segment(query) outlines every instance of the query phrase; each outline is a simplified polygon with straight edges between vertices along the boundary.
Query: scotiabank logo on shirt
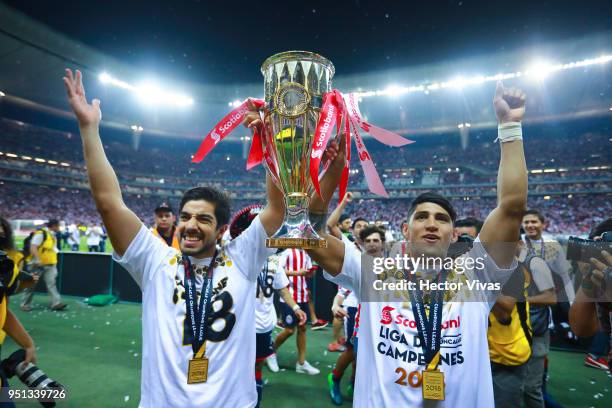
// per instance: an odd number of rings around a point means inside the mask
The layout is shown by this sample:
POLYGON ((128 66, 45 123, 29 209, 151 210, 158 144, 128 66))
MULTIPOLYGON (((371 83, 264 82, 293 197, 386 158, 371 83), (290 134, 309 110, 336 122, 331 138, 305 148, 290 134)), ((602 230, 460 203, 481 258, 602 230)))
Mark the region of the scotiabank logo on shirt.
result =
POLYGON ((392 317, 391 312, 396 309, 390 306, 384 306, 382 310, 380 323, 384 325, 389 325, 392 321, 392 317))
MULTIPOLYGON (((389 306, 384 306, 381 312, 381 318, 380 323, 383 325, 391 325, 394 321, 396 325, 407 327, 414 329, 416 329, 416 321, 404 316, 398 312, 394 318, 392 313, 396 308, 389 306)), ((443 330, 451 328, 460 328, 460 316, 458 315, 456 319, 450 319, 442 322, 441 326, 443 330)))
MULTIPOLYGON (((416 373, 425 365, 425 358, 420 338, 418 334, 416 322, 413 318, 403 315, 398 308, 387 305, 380 310, 380 323, 376 348, 377 353, 387 358, 404 362, 418 367, 416 373)), ((440 341, 441 345, 440 354, 440 365, 452 366, 465 363, 462 348, 461 317, 460 313, 452 313, 452 308, 447 315, 448 318, 441 323, 442 331, 440 341)), ((408 381, 412 387, 420 386, 420 381, 408 381)), ((407 370, 404 375, 409 377, 407 370)))

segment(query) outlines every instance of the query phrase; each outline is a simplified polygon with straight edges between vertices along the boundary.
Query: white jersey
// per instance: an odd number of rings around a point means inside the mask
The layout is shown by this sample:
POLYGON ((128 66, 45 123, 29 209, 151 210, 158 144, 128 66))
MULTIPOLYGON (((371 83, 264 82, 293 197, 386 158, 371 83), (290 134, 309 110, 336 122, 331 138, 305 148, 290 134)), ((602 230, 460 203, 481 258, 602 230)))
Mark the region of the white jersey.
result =
MULTIPOLYGON (((187 384, 188 361, 193 357, 191 328, 186 317, 184 270, 179 252, 156 237, 143 225, 123 256, 114 255, 115 260, 125 267, 143 291, 142 311, 143 339, 140 407, 178 407, 199 406, 254 407, 257 401, 256 388, 244 384, 255 384, 253 365, 255 358, 255 300, 253 296, 258 275, 271 251, 265 247, 266 233, 258 217, 244 233, 220 249, 213 272, 212 310, 206 344, 206 355, 209 360, 208 382, 196 384, 187 384)), ((196 269, 200 266, 208 266, 211 260, 190 258, 196 272, 196 288, 199 295, 204 278, 196 269)))
MULTIPOLYGON (((493 389, 487 338, 488 314, 495 300, 495 292, 486 292, 482 302, 445 302, 443 307, 440 356, 441 360, 439 368, 445 374, 445 401, 425 403, 422 398, 421 373, 425 366, 423 350, 420 344, 413 313, 409 302, 366 302, 360 297, 361 265, 361 255, 353 245, 345 245, 345 254, 343 268, 340 274, 335 277, 325 274, 326 279, 355 291, 360 300, 359 349, 369 351, 357 353, 357 370, 353 408, 409 406, 464 407, 490 408, 494 406, 493 389)), ((516 261, 507 269, 500 269, 487 254, 478 237, 472 250, 466 255, 475 259, 479 257, 484 258, 484 269, 465 270, 466 276, 469 280, 476 277, 482 282, 505 282, 516 267, 516 261)))
MULTIPOLYGON (((285 268, 285 271, 298 271, 304 269, 312 269, 312 262, 310 256, 302 249, 296 249, 292 248, 284 251, 280 254, 279 267, 285 268)), ((306 277, 304 276, 288 276, 289 282, 290 282, 289 291, 291 295, 296 303, 305 303, 309 301, 308 297, 306 277)), ((285 301, 281 298, 281 302, 285 301)))
POLYGON ((262 271, 259 276, 256 291, 256 304, 255 319, 256 333, 267 333, 274 329, 277 319, 276 311, 274 307, 273 296, 275 290, 279 290, 285 288, 289 285, 289 281, 283 269, 278 267, 279 257, 276 255, 272 255, 268 259, 262 271))

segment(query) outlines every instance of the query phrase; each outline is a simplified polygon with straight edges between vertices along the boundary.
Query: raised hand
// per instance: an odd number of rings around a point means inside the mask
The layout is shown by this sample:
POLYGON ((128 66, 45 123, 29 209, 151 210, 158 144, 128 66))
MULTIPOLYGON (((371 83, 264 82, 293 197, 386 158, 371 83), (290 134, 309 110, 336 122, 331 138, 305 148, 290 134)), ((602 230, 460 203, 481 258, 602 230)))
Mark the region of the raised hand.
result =
POLYGON ((514 88, 505 89, 501 81, 498 81, 493 102, 495 111, 498 121, 500 124, 508 122, 521 122, 525 113, 525 94, 520 89, 514 88))
POLYGON ((97 128, 101 120, 100 100, 96 99, 93 99, 91 104, 88 103, 86 97, 82 79, 82 73, 77 69, 75 76, 70 69, 66 69, 63 79, 66 89, 69 103, 76 116, 81 128, 97 128))

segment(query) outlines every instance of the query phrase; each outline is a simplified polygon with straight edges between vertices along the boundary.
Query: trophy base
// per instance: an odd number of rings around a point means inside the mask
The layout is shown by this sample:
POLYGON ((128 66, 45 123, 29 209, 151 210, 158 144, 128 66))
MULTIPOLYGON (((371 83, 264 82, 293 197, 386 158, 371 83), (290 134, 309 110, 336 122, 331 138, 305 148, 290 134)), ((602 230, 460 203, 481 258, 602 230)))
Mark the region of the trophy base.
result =
POLYGON ((327 248, 327 242, 325 239, 317 238, 267 238, 266 241, 266 247, 271 248, 283 248, 281 249, 289 248, 312 249, 323 248, 327 248))

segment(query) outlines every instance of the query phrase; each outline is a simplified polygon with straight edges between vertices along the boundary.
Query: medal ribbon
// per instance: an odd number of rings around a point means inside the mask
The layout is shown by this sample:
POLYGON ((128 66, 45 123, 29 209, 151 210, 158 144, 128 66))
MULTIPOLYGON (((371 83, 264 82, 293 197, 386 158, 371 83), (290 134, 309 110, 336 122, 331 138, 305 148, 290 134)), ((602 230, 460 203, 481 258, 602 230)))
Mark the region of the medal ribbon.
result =
POLYGON ((199 307, 196 307, 197 298, 195 273, 192 269, 192 264, 187 256, 183 256, 183 264, 185 273, 186 295, 186 312, 189 319, 193 338, 192 347, 194 358, 203 358, 205 351, 205 343, 208 326, 207 321, 208 306, 212 296, 213 276, 214 262, 217 256, 217 251, 215 251, 208 268, 207 274, 203 276, 203 281, 199 307))
MULTIPOLYGON (((427 316, 424 305, 423 294, 417 284, 414 291, 408 291, 417 328, 417 332, 425 355, 425 362, 428 370, 432 370, 437 367, 439 360, 439 355, 440 345, 443 301, 445 290, 440 290, 432 291, 430 303, 430 307, 429 316, 427 316)), ((438 283, 444 283, 448 274, 444 269, 439 275, 438 283)))

